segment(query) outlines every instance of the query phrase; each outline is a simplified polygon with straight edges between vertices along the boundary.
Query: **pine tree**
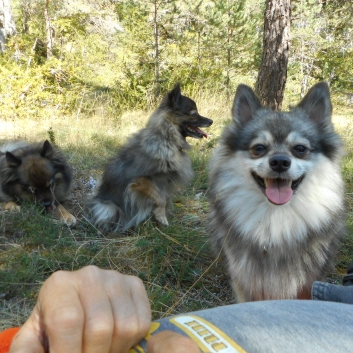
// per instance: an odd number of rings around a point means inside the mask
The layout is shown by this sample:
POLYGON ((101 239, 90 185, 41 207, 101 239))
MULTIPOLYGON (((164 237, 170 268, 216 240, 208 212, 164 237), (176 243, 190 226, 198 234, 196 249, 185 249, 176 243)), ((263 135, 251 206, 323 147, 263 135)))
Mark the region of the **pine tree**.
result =
POLYGON ((288 58, 289 54, 290 40, 291 0, 267 0, 267 4, 264 16, 264 22, 263 45, 262 58, 255 89, 263 104, 277 110, 281 110, 287 76, 288 58))
POLYGON ((16 27, 12 13, 12 10, 11 5, 9 0, 0 0, 0 52, 3 52, 5 50, 5 46, 7 38, 16 34, 16 27))

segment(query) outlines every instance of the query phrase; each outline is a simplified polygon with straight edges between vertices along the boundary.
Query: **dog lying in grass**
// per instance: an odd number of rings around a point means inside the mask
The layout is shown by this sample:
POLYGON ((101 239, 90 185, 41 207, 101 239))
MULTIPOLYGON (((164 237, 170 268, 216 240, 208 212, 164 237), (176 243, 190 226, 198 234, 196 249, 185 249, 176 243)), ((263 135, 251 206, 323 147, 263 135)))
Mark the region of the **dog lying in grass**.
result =
POLYGON ((65 209, 61 204, 65 200, 70 188, 71 182, 71 171, 62 152, 58 148, 53 146, 47 140, 43 143, 28 143, 24 141, 8 143, 0 147, 0 199, 4 202, 3 209, 11 211, 19 211, 21 201, 32 202, 45 208, 45 210, 61 221, 69 225, 76 225, 76 218, 65 209))

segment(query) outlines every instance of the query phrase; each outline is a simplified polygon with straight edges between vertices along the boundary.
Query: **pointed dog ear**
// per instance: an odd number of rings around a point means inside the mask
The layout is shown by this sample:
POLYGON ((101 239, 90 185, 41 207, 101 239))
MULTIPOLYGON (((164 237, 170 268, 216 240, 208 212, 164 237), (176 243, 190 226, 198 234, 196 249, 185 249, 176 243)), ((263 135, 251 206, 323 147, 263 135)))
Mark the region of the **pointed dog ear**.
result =
POLYGON ((254 92, 248 85, 240 84, 237 88, 234 100, 232 110, 232 117, 236 124, 245 125, 251 120, 252 120, 257 110, 263 108, 260 101, 254 92))
POLYGON ((14 155, 10 152, 6 152, 6 160, 9 167, 16 168, 20 166, 22 162, 22 160, 14 155))
POLYGON ((47 140, 45 140, 42 150, 41 149, 40 155, 45 158, 51 158, 53 152, 53 148, 49 141, 47 140))
POLYGON ((302 100, 297 106, 305 111, 310 119, 315 123, 320 126, 332 126, 331 118, 332 112, 332 106, 330 98, 329 85, 325 82, 321 82, 314 85, 308 92, 302 100))
POLYGON ((179 82, 175 84, 173 89, 167 93, 168 104, 171 108, 175 108, 179 106, 179 102, 181 97, 181 91, 180 84, 179 82))

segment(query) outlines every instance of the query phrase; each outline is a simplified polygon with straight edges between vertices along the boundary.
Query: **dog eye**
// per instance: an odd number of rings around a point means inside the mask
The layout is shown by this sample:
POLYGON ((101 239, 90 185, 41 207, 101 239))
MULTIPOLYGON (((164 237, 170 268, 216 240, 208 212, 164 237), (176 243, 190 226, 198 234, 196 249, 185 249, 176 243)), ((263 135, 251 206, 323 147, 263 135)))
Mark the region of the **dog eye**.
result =
POLYGON ((264 145, 258 144, 260 145, 254 145, 256 146, 252 147, 252 149, 256 154, 260 154, 266 152, 266 147, 264 145))
POLYGON ((307 148, 305 146, 301 145, 296 145, 294 148, 295 152, 299 153, 300 154, 304 154, 307 150, 307 148))

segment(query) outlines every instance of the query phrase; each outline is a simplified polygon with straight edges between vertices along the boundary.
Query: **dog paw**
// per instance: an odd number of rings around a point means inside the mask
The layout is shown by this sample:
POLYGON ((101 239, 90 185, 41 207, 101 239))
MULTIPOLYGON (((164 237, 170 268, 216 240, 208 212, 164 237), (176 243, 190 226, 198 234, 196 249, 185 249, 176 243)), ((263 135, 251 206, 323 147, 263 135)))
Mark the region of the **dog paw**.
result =
POLYGON ((68 213, 68 215, 64 218, 66 219, 62 219, 60 220, 64 222, 69 226, 75 226, 77 222, 76 218, 72 215, 68 213))
POLYGON ((12 201, 10 201, 3 204, 3 209, 6 211, 15 212, 19 212, 21 208, 21 207, 14 202, 12 201))
POLYGON ((156 217, 156 220, 161 224, 167 226, 169 225, 169 223, 166 217, 167 216, 158 216, 160 217, 156 217))
POLYGON ((59 205, 58 205, 52 213, 55 218, 69 226, 75 226, 77 222, 76 218, 66 210, 63 206, 59 205))

